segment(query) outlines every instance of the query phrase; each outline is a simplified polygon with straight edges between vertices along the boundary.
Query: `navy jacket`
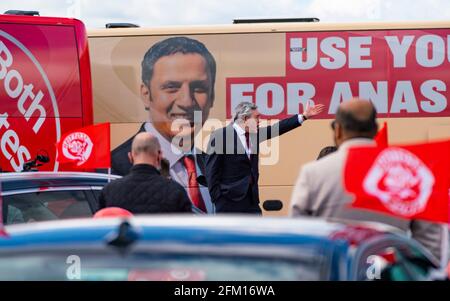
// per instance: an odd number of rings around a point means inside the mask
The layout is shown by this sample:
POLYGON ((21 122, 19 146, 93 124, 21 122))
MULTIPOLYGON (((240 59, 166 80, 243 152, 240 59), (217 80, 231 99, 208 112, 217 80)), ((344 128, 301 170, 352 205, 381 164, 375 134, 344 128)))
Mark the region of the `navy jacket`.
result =
POLYGON ((99 208, 114 207, 118 207, 126 209, 134 214, 163 213, 192 212, 191 203, 184 188, 179 184, 162 176, 155 167, 145 164, 137 164, 132 167, 129 174, 122 178, 113 181, 105 186, 102 191, 99 198, 99 208))

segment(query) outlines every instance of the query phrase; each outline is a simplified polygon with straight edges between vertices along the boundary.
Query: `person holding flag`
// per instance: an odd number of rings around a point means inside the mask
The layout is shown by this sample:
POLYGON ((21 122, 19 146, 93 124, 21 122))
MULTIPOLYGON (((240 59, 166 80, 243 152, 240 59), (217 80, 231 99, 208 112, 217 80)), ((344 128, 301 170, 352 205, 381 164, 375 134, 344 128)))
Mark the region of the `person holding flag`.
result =
MULTIPOLYGON (((372 147, 377 148, 374 138, 377 133, 378 127, 376 119, 376 109, 370 101, 358 99, 354 99, 344 102, 339 106, 335 119, 332 123, 332 128, 337 151, 319 160, 304 165, 301 170, 292 194, 290 216, 309 216, 367 221, 384 223, 412 233, 412 237, 427 247, 438 259, 440 257, 441 247, 442 228, 437 224, 419 220, 396 217, 351 207, 354 196, 345 189, 344 182, 344 174, 345 164, 349 150, 355 147, 372 147)), ((349 165, 347 169, 357 168, 359 164, 364 163, 359 161, 349 165)), ((346 180, 358 183, 355 178, 346 180)), ((381 150, 385 146, 379 146, 381 150)))

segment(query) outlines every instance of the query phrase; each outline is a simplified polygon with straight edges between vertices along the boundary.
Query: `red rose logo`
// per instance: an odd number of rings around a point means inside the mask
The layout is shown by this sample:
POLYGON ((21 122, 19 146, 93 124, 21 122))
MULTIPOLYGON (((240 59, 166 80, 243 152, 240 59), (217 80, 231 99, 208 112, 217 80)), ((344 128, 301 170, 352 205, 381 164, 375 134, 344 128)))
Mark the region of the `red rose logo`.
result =
POLYGON ((67 159, 77 161, 77 166, 83 165, 90 157, 92 152, 93 146, 92 141, 89 136, 84 133, 80 132, 76 132, 67 136, 64 140, 62 144, 62 150, 63 154, 67 159))
POLYGON ((363 182, 363 187, 366 193, 379 199, 392 213, 408 217, 413 216, 421 212, 426 208, 427 202, 431 194, 435 179, 433 174, 427 166, 414 154, 404 149, 398 148, 389 148, 380 153, 374 162, 363 182))

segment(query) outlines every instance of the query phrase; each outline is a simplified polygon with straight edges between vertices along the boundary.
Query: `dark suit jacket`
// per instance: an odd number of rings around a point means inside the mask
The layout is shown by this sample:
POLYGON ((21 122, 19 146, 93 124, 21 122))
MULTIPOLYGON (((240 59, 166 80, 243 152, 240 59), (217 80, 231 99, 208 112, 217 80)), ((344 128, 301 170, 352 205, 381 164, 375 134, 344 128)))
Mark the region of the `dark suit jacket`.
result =
MULTIPOLYGON (((124 176, 128 174, 132 166, 129 160, 128 156, 128 152, 130 152, 133 139, 138 133, 145 132, 145 123, 143 123, 141 127, 137 133, 122 144, 120 145, 111 152, 112 167, 111 171, 113 175, 114 174, 124 176)), ((205 154, 200 151, 197 151, 196 158, 196 162, 203 175, 205 174, 205 154)), ((206 181, 204 176, 199 176, 197 179, 198 182, 204 186, 206 186, 206 181)))
POLYGON ((259 208, 259 190, 258 186, 259 172, 259 143, 285 133, 300 126, 297 114, 270 127, 260 129, 257 135, 250 135, 252 149, 252 153, 249 159, 241 142, 232 124, 216 131, 212 134, 206 158, 206 179, 211 197, 216 206, 216 212, 261 212, 259 208))
POLYGON ((160 213, 191 212, 192 205, 188 196, 184 188, 179 184, 160 175, 156 168, 150 165, 144 164, 133 165, 129 174, 122 178, 113 181, 104 187, 99 198, 99 208, 114 207, 118 207, 126 209, 135 214, 160 213))

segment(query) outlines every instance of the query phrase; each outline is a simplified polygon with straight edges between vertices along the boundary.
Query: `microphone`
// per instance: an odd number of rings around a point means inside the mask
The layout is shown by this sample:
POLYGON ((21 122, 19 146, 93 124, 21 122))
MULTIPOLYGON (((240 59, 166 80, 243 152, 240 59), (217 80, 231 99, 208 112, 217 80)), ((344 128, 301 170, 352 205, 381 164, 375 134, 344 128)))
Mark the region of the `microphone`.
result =
POLYGON ((280 211, 283 207, 283 203, 279 200, 266 200, 263 204, 263 206, 264 210, 269 211, 280 211))
POLYGON ((48 153, 45 150, 41 149, 38 153, 36 157, 36 161, 38 161, 44 163, 48 163, 50 161, 48 153))
POLYGON ((38 171, 37 168, 50 161, 48 154, 45 150, 40 150, 36 156, 35 159, 32 160, 24 163, 22 168, 22 172, 37 171, 38 171), (39 153, 40 151, 40 155, 39 153))
POLYGON ((44 163, 48 163, 50 161, 48 156, 42 155, 37 155, 36 160, 37 161, 44 163))

